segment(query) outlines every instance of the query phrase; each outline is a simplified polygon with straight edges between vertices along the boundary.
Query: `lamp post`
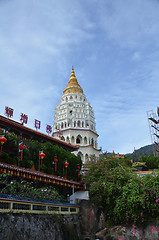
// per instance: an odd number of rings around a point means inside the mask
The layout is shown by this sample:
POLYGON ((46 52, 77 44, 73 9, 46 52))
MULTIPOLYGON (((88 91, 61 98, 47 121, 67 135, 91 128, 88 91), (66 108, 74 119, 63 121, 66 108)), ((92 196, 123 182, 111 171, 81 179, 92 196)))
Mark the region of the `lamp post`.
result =
POLYGON ((67 167, 69 166, 69 162, 68 164, 67 159, 64 163, 64 166, 66 170, 65 171, 65 175, 67 179, 67 167))
POLYGON ((1 137, 0 138, 1 147, 0 150, 0 156, 2 153, 3 144, 8 140, 3 136, 1 137))
POLYGON ((45 152, 44 154, 43 151, 40 151, 39 154, 39 172, 41 167, 42 169, 42 160, 45 156, 45 152), (41 159, 41 164, 40 162, 41 159))

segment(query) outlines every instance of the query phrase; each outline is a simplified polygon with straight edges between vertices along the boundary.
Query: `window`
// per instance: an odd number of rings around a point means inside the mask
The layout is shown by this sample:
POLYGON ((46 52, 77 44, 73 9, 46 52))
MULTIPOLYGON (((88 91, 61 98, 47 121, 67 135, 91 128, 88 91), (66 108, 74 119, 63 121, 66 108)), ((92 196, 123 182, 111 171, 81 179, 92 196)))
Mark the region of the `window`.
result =
POLYGON ((87 144, 87 137, 84 137, 84 144, 87 144))
POLYGON ((82 142, 82 138, 79 134, 76 139, 76 144, 80 144, 82 142))
POLYGON ((75 139, 74 136, 72 136, 71 141, 72 145, 73 144, 75 143, 75 139))
POLYGON ((78 128, 79 127, 81 127, 81 124, 79 120, 77 123, 78 128))

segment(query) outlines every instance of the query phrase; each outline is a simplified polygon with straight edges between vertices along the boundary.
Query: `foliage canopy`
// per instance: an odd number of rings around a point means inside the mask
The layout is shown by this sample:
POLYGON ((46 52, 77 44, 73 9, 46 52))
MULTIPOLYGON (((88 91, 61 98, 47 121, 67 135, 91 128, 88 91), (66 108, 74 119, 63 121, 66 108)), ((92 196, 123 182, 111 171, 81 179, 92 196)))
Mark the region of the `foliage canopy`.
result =
MULTIPOLYGON (((63 166, 65 160, 69 161, 69 166, 67 170, 67 174, 68 178, 74 180, 78 180, 77 165, 77 164, 82 165, 82 162, 79 156, 76 156, 72 153, 62 148, 57 145, 54 145, 49 142, 41 143, 39 141, 33 140, 31 141, 23 140, 23 144, 25 145, 25 149, 23 151, 23 161, 19 161, 21 167, 30 168, 34 165, 37 171, 39 167, 39 151, 43 150, 44 154, 45 152, 45 157, 42 162, 42 169, 45 173, 50 174, 52 174, 54 169, 53 162, 55 156, 56 156, 58 160, 57 167, 57 171, 56 175, 60 176, 64 176, 65 175, 63 166)), ((18 157, 19 143, 21 140, 13 133, 9 134, 7 134, 7 141, 3 147, 3 151, 1 155, 0 156, 0 161, 3 162, 11 164, 18 164, 18 157)))
POLYGON ((89 163, 88 169, 89 169, 85 176, 85 180, 89 187, 90 199, 94 204, 104 210, 108 221, 113 225, 115 224, 128 223, 143 224, 147 220, 153 217, 157 217, 159 212, 159 176, 150 176, 139 178, 133 171, 131 165, 132 165, 131 161, 127 158, 117 158, 114 156, 101 158, 96 162, 93 161, 89 163))

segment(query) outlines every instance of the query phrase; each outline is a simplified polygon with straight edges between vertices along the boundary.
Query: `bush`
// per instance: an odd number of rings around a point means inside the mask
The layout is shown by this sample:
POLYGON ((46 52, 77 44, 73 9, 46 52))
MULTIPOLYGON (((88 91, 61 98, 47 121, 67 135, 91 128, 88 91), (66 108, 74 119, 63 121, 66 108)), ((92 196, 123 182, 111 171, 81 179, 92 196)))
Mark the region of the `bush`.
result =
POLYGON ((27 197, 42 200, 61 201, 63 201, 63 197, 60 195, 59 194, 56 189, 51 186, 47 186, 39 187, 32 182, 22 181, 17 182, 19 181, 13 179, 11 175, 7 174, 1 174, 0 177, 0 194, 5 194, 14 195, 22 197, 27 197))

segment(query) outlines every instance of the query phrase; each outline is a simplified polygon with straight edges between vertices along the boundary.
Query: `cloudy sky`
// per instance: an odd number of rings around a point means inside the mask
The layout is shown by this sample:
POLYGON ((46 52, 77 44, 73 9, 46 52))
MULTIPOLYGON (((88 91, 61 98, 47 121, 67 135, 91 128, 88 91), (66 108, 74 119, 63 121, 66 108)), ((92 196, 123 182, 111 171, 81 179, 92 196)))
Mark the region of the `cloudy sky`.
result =
POLYGON ((133 152, 135 146, 136 150, 145 145, 151 144, 151 140, 149 130, 146 112, 150 110, 156 111, 158 105, 159 81, 159 0, 153 0, 57 0, 0 0, 0 114, 4 116, 5 106, 13 108, 14 112, 13 120, 19 121, 21 112, 29 116, 27 127, 34 128, 34 119, 41 120, 41 131, 45 132, 46 124, 52 125, 55 106, 59 103, 64 87, 67 85, 73 65, 77 79, 93 108, 95 113, 97 131, 99 135, 98 144, 105 151, 113 151, 123 153, 133 152))

